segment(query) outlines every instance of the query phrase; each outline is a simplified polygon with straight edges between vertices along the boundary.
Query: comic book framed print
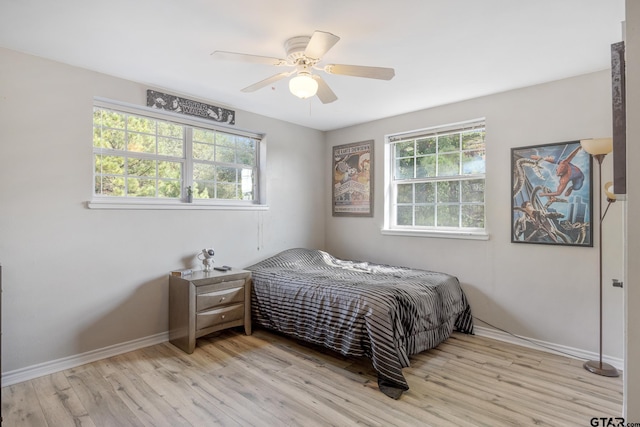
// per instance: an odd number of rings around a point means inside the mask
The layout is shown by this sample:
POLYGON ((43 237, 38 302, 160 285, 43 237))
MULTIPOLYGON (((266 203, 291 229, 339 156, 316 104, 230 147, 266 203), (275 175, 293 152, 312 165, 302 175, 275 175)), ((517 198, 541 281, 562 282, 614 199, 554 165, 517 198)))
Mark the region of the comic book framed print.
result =
POLYGON ((593 243, 593 200, 592 157, 582 149, 579 141, 570 141, 511 149, 512 192, 511 205, 511 234, 513 243, 528 243, 592 247, 593 243))
POLYGON ((374 142, 371 140, 332 147, 332 210, 333 216, 344 216, 367 217, 373 216, 373 188, 374 142))

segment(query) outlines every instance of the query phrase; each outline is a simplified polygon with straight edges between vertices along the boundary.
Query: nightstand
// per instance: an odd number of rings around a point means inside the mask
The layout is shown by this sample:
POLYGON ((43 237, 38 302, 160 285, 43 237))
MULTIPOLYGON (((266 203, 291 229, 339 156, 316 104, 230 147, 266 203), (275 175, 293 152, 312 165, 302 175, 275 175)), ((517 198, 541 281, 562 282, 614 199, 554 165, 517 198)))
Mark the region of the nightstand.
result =
POLYGON ((251 272, 238 269, 233 269, 226 272, 221 272, 214 270, 210 272, 196 271, 189 275, 182 277, 169 275, 169 336, 170 342, 190 355, 195 349, 196 339, 214 332, 237 326, 243 326, 246 334, 251 335, 251 272))

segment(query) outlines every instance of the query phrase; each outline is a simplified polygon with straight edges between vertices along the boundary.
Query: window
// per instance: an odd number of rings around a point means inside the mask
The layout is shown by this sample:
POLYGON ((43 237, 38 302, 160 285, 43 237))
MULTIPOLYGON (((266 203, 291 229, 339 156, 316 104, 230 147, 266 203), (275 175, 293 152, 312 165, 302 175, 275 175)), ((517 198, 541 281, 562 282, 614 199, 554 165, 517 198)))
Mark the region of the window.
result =
POLYGON ((196 204, 250 204, 259 203, 259 158, 261 138, 257 135, 231 131, 171 114, 157 112, 150 109, 114 107, 97 103, 94 107, 93 123, 94 201, 116 199, 123 203, 145 201, 169 203, 185 203, 189 195, 196 204))
POLYGON ((191 182, 194 198, 234 200, 253 200, 255 189, 255 173, 257 140, 251 138, 233 135, 206 129, 193 128, 192 145, 193 170, 191 182))
POLYGON ((386 150, 387 167, 385 175, 388 188, 385 213, 385 230, 409 233, 425 233, 430 232, 468 234, 485 234, 485 132, 484 121, 473 121, 408 133, 388 136, 386 150))

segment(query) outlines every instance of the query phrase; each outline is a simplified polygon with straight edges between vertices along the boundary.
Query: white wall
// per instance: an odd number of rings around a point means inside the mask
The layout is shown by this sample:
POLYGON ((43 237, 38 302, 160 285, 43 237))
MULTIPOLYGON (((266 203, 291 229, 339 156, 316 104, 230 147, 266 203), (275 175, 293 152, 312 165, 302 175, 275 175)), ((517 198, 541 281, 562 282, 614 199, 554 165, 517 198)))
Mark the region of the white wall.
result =
MULTIPOLYGON (((474 315, 510 332, 550 343, 593 352, 598 352, 598 251, 597 230, 594 234, 595 247, 589 248, 510 243, 511 188, 510 148, 611 135, 611 95, 609 70, 385 119, 327 133, 327 170, 329 167, 331 146, 370 139, 375 139, 375 209, 373 218, 331 217, 331 208, 327 206, 326 249, 336 255, 449 272, 459 278, 470 300, 474 315), (381 235, 383 220, 383 171, 384 135, 473 119, 486 117, 487 164, 486 185, 486 216, 491 240, 483 241, 381 235)), ((620 359, 623 355, 623 291, 610 286, 611 278, 622 278, 622 205, 612 205, 605 222, 606 231, 604 280, 605 286, 605 355, 620 359)), ((611 155, 603 165, 604 181, 611 180, 611 155)), ((328 187, 327 200, 331 198, 328 187)))
POLYGON ((324 155, 324 133, 237 110, 236 127, 267 134, 267 193, 269 210, 264 212, 185 210, 90 210, 83 205, 92 195, 92 104, 94 95, 140 105, 145 105, 147 86, 14 52, 0 48, 0 261, 3 267, 2 326, 2 371, 6 372, 165 332, 168 328, 167 305, 168 271, 195 263, 194 256, 201 248, 214 245, 217 263, 243 267, 286 248, 300 246, 319 248, 324 247, 324 200, 317 196, 319 184, 323 192, 326 172, 318 159, 324 155))
POLYGON ((625 388, 624 393, 626 422, 640 422, 640 362, 640 303, 640 236, 640 223, 637 219, 640 215, 640 170, 634 160, 640 161, 640 3, 635 0, 626 0, 626 50, 627 138, 627 257, 625 291, 626 330, 625 345, 625 388))

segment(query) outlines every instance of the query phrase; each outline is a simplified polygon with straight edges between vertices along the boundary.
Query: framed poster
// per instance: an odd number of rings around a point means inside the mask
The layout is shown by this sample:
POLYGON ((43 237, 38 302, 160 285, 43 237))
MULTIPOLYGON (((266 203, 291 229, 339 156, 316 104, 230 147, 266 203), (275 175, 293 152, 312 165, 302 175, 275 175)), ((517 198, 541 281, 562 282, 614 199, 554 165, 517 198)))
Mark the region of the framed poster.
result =
POLYGON ((366 141, 333 147, 332 174, 332 210, 333 216, 358 216, 369 217, 373 216, 373 147, 374 141, 366 141))
POLYGON ((592 247, 593 245, 592 157, 582 149, 579 141, 571 141, 511 149, 512 192, 511 205, 511 228, 512 242, 592 247))
POLYGON ((611 52, 612 106, 613 128, 613 165, 614 169, 613 178, 614 190, 615 194, 626 194, 626 95, 625 60, 625 42, 619 42, 611 45, 611 52))

